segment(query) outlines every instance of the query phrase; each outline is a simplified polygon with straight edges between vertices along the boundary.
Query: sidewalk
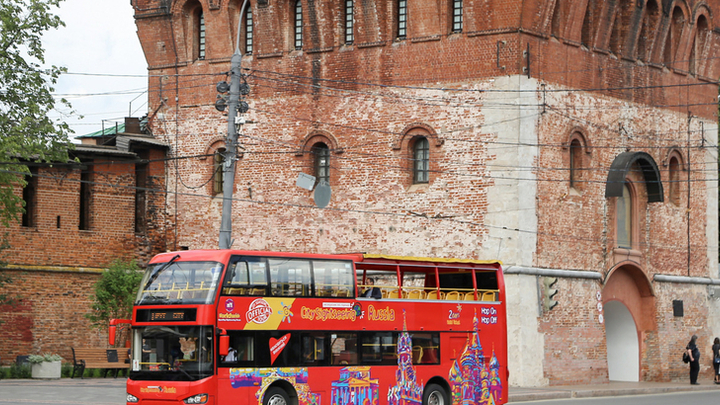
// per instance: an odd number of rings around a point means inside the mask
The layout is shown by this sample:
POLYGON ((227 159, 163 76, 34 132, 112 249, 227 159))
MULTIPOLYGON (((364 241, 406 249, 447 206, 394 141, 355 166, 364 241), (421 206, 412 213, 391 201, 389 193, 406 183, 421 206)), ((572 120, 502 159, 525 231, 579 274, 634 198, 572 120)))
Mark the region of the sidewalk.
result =
POLYGON ((699 380, 700 385, 691 385, 687 382, 611 382, 603 384, 588 385, 558 386, 530 388, 520 387, 509 387, 509 403, 528 401, 573 398, 637 395, 657 394, 670 392, 720 390, 720 385, 714 384, 712 380, 699 380))

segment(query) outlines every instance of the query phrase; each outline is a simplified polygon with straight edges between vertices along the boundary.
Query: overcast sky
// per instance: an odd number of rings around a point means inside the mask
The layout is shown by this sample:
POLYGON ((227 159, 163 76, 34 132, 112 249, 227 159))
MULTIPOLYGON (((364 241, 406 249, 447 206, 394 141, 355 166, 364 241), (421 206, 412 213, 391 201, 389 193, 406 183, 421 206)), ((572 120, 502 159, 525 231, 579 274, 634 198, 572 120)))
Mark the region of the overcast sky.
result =
POLYGON ((76 112, 84 118, 74 116, 65 118, 75 132, 74 136, 83 135, 102 129, 104 120, 105 127, 114 126, 116 122, 122 123, 125 117, 132 111, 132 116, 142 117, 147 111, 147 65, 139 43, 130 0, 64 0, 56 12, 67 25, 45 35, 43 41, 46 52, 46 63, 50 65, 63 66, 68 69, 68 74, 62 76, 55 88, 56 94, 69 100, 76 112))

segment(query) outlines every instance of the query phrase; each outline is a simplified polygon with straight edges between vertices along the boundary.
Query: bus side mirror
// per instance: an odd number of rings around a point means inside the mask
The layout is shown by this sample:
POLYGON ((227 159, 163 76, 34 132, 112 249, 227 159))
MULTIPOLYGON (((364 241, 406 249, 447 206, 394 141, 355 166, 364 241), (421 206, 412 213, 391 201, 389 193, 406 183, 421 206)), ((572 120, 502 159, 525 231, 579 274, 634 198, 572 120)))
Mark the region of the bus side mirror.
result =
POLYGON ((109 328, 109 344, 112 348, 114 346, 116 338, 116 326, 114 325, 110 325, 109 328))
POLYGON ((228 354, 229 350, 229 344, 230 340, 228 335, 220 335, 219 338, 219 353, 221 356, 225 356, 228 354))

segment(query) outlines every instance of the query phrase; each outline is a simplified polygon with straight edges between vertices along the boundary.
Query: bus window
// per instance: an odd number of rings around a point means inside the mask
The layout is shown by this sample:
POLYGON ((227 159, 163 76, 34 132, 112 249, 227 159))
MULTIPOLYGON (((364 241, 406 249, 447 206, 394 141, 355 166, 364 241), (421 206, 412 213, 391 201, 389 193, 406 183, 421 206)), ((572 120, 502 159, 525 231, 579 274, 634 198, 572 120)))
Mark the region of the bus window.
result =
POLYGON ((387 332, 366 332, 361 335, 361 351, 362 363, 367 364, 397 364, 397 333, 387 332))
POLYGON ((332 358, 331 365, 358 365, 357 340, 357 335, 353 333, 339 333, 330 335, 331 341, 331 354, 332 358))
POLYGON ((315 282, 315 295, 322 297, 354 297, 354 287, 352 263, 345 261, 316 261, 313 261, 313 270, 315 282))
POLYGON ((326 364, 326 350, 325 343, 326 341, 324 333, 302 334, 302 358, 303 366, 320 365, 326 364))
POLYGON ((413 364, 439 364, 439 335, 436 333, 412 333, 412 342, 413 364))
POLYGON ((310 263, 306 260, 280 259, 269 259, 272 296, 308 296, 310 292, 310 285, 311 281, 310 274, 310 263))
POLYGON ((262 296, 266 295, 267 281, 266 263, 264 258, 244 257, 234 257, 231 261, 230 269, 224 282, 222 292, 226 295, 255 295, 262 296))
POLYGON ((221 359, 221 365, 237 366, 238 365, 252 365, 254 361, 254 335, 250 333, 229 332, 230 342, 229 354, 221 359))
POLYGON ((410 272, 402 272, 402 277, 403 281, 402 286, 403 293, 403 298, 420 299, 424 299, 426 296, 425 285, 426 273, 410 272))
POLYGON ((363 276, 365 280, 372 279, 374 280, 374 287, 380 288, 382 293, 382 298, 399 298, 398 282, 397 273, 395 272, 368 270, 362 271, 364 272, 358 272, 357 277, 358 290, 360 295, 370 287, 367 283, 363 283, 363 276))

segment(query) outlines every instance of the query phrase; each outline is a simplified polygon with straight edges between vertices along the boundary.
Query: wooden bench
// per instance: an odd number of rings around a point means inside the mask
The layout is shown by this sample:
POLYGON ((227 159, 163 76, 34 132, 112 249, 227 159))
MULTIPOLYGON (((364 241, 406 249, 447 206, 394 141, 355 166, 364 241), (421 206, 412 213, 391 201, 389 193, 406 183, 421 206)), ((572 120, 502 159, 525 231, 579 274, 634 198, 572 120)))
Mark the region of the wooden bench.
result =
POLYGON ((103 378, 107 376, 108 371, 114 370, 116 379, 120 370, 125 369, 129 369, 130 364, 124 360, 127 358, 127 349, 119 348, 77 348, 71 347, 73 355, 73 371, 71 377, 73 379, 77 371, 81 379, 86 368, 92 369, 96 368, 104 370, 103 378))

